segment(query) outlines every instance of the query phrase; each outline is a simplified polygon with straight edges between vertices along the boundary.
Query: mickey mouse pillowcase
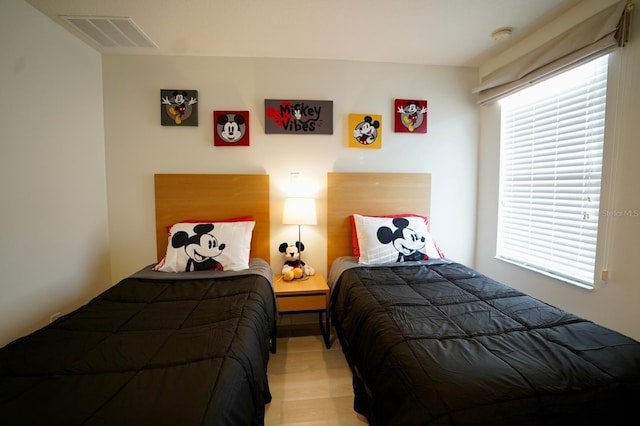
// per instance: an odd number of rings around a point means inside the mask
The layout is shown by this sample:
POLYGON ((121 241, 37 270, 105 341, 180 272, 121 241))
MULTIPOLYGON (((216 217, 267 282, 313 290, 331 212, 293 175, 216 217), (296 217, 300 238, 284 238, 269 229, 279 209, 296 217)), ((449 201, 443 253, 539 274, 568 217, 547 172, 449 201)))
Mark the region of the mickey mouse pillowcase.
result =
POLYGON ((354 214, 353 218, 360 250, 358 261, 362 264, 378 264, 392 262, 400 262, 422 260, 433 258, 444 258, 444 254, 439 249, 427 229, 427 223, 424 218, 416 215, 401 217, 396 216, 382 217, 365 216, 354 214))
POLYGON ((208 270, 233 271, 248 269, 249 265, 251 239, 255 221, 229 221, 227 222, 203 222, 199 223, 183 222, 174 224, 169 230, 168 244, 165 257, 152 269, 164 272, 184 272, 208 270))

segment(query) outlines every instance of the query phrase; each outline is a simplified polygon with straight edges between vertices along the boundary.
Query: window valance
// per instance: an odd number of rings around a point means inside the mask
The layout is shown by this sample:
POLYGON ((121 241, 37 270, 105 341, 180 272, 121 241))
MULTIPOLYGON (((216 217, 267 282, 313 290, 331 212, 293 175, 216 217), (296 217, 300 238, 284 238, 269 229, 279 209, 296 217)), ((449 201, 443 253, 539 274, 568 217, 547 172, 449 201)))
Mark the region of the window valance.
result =
POLYGON ((621 0, 582 22, 514 61, 484 76, 480 85, 473 89, 473 93, 479 93, 479 103, 484 104, 494 101, 519 90, 533 83, 543 80, 563 71, 574 67, 625 45, 628 41, 633 3, 629 0, 621 0))

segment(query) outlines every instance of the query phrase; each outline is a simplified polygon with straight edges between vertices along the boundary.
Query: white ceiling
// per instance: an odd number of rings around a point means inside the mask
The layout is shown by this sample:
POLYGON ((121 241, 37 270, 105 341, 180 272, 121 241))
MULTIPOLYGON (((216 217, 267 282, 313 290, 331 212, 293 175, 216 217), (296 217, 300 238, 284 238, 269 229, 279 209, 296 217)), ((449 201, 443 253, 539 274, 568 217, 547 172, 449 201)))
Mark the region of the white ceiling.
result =
POLYGON ((132 54, 328 59, 478 67, 486 58, 499 52, 533 31, 550 19, 577 4, 581 0, 25 0, 30 4, 104 54, 132 54), (130 17, 158 47, 146 48, 102 48, 82 35, 62 19, 58 15, 130 17), (500 27, 514 27, 513 36, 503 41, 494 41, 490 34, 500 27))

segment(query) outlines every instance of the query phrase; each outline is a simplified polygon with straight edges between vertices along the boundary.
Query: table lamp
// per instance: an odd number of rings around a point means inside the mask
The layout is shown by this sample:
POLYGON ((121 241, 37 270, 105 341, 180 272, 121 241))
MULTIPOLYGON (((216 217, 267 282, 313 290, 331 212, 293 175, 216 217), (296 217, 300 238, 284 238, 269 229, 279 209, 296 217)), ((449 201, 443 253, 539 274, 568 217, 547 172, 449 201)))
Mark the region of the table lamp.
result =
POLYGON ((298 241, 301 241, 301 225, 317 225, 317 220, 315 199, 311 198, 286 198, 285 201, 283 213, 283 224, 298 224, 298 241))

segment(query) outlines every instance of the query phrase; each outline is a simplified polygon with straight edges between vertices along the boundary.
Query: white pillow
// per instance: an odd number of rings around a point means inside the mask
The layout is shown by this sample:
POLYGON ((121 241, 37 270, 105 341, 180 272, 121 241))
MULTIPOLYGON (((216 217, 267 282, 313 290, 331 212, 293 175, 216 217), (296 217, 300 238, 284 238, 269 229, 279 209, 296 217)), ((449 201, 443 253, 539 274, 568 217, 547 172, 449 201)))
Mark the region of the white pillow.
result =
POLYGON ((188 272, 196 270, 213 270, 236 271, 249 269, 250 246, 255 221, 237 221, 235 222, 209 222, 193 223, 187 222, 174 224, 169 231, 168 244, 165 258, 153 269, 164 272, 188 272))
POLYGON ((392 262, 401 262, 415 260, 425 260, 431 258, 444 258, 443 254, 439 249, 428 231, 427 226, 423 218, 414 216, 402 217, 379 217, 365 216, 353 214, 360 251, 359 264, 376 264, 392 262))

